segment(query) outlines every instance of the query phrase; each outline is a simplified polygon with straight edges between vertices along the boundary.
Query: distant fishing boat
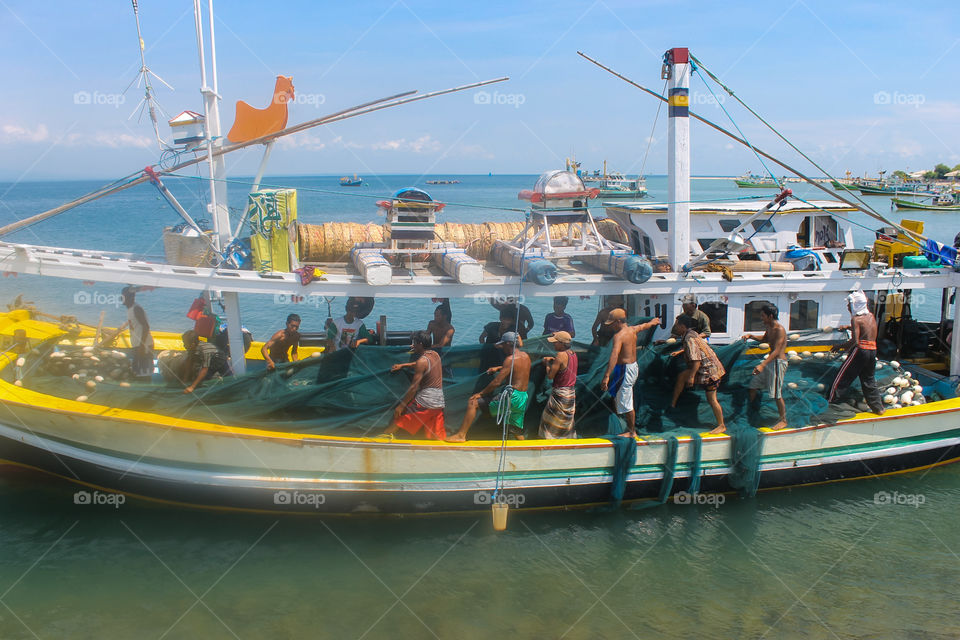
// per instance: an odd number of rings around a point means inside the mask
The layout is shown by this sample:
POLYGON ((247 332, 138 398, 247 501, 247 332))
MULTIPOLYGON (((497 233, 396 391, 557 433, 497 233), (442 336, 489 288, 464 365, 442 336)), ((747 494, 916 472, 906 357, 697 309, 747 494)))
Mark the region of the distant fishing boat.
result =
POLYGON ((734 180, 737 186, 741 188, 751 188, 780 189, 780 187, 774 179, 747 173, 734 180))
POLYGON ((459 184, 462 182, 459 180, 427 180, 425 184, 434 185, 448 185, 459 184))
POLYGON ((906 200, 899 198, 892 198, 891 201, 897 209, 923 210, 938 211, 960 211, 960 194, 955 193, 953 194, 943 194, 920 201, 906 200))
POLYGON ((348 176, 341 177, 339 181, 340 186, 361 186, 363 181, 362 178, 359 178, 356 173, 352 178, 348 176))
POLYGON ((859 190, 860 188, 856 181, 854 181, 847 183, 842 183, 836 180, 831 180, 830 183, 832 187, 836 190, 840 190, 855 191, 859 190))
POLYGON ((923 184, 895 183, 893 184, 885 183, 878 185, 859 185, 859 189, 862 195, 885 196, 901 194, 931 196, 937 195, 929 185, 923 184))
POLYGON ((638 176, 633 179, 618 171, 607 172, 607 162, 604 160, 602 172, 597 169, 590 173, 579 170, 580 162, 568 160, 566 170, 574 172, 586 183, 595 183, 595 188, 599 188, 598 197, 602 199, 640 199, 647 196, 647 190, 644 176, 638 176))

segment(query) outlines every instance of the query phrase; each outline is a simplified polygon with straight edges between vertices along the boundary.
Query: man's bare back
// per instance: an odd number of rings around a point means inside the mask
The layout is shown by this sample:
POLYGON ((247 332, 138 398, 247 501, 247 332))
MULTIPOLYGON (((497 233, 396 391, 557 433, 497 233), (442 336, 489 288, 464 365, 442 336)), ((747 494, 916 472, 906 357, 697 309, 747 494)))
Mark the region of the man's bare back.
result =
POLYGON ((528 354, 517 349, 514 353, 506 358, 502 367, 501 374, 506 373, 503 379, 504 383, 510 380, 510 368, 513 367, 512 376, 512 387, 519 391, 526 391, 528 387, 531 367, 531 361, 528 354))
POLYGON ((853 338, 858 341, 862 340, 865 341, 875 342, 878 334, 878 328, 875 317, 871 314, 863 314, 865 315, 854 316, 852 319, 853 338))
POLYGON ((637 328, 641 325, 635 326, 624 325, 613 337, 613 351, 617 353, 617 364, 627 364, 636 362, 637 340, 637 328))

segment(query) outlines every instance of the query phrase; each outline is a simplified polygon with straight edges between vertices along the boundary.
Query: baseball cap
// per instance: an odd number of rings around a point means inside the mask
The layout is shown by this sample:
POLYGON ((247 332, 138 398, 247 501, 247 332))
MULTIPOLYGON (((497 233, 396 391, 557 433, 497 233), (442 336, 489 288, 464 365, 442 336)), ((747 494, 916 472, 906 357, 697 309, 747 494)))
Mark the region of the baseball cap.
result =
POLYGON ((503 333, 496 345, 518 343, 518 336, 516 332, 509 332, 503 333))
POLYGON ((696 297, 693 293, 689 293, 682 296, 681 301, 682 304, 696 304, 696 297))
POLYGON ((558 342, 568 344, 570 343, 572 339, 569 332, 563 331, 557 331, 547 338, 547 342, 558 342))
POLYGON ((626 320, 626 313, 623 309, 619 308, 614 308, 608 313, 608 317, 604 323, 606 325, 611 324, 619 319, 621 321, 626 320))

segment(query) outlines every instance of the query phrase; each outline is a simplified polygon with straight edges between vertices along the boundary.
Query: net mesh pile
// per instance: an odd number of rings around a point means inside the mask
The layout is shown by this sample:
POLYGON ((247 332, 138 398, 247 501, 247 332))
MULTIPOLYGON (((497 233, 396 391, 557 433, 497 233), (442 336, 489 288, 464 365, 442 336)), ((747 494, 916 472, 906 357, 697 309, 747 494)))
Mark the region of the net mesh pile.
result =
MULTIPOLYGON (((390 366, 411 359, 406 347, 361 346, 357 351, 345 350, 280 366, 273 373, 262 370, 204 383, 194 394, 183 394, 182 387, 160 383, 121 383, 107 379, 90 391, 81 380, 46 374, 44 367, 22 367, 24 387, 65 398, 87 395, 91 403, 220 424, 297 432, 351 436, 378 434, 390 424, 391 413, 410 383, 407 372, 390 373, 390 366)), ((649 434, 701 432, 714 426, 714 417, 702 391, 686 390, 675 409, 668 408, 677 373, 685 366, 676 344, 651 346, 649 331, 637 351, 640 375, 634 390, 638 429, 649 434)), ((838 359, 813 357, 790 363, 784 389, 789 424, 796 427, 839 420, 858 412, 859 383, 855 382, 844 402, 828 405, 825 394, 842 362, 838 359)), ((746 343, 713 347, 729 373, 718 393, 730 434, 772 425, 778 420, 775 404, 761 393, 762 403, 750 404, 748 387, 753 369, 763 356, 745 355, 746 343)), ((492 376, 482 372, 499 356, 492 344, 450 347, 443 352, 446 427, 452 432, 461 424, 469 396, 486 385, 492 376)), ((599 390, 611 348, 574 343, 580 362, 577 390, 576 430, 581 437, 601 436, 616 428, 610 395, 599 390)), ((523 347, 533 361, 525 426, 528 437, 536 437, 541 413, 551 390, 541 358, 555 352, 545 338, 531 338, 523 347)), ((501 431, 490 415, 483 414, 470 432, 471 439, 499 439, 501 431)), ((897 373, 886 364, 876 375, 881 383, 897 373)), ((9 366, 5 372, 9 380, 14 374, 9 366)))

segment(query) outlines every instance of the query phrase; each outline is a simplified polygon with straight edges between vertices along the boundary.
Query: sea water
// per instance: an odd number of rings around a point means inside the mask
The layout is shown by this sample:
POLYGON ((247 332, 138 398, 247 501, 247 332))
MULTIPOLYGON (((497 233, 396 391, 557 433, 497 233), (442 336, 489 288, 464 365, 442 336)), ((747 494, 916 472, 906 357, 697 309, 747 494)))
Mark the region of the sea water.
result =
MULTIPOLYGON (((0 477, 0 638, 490 638, 960 638, 960 540, 956 505, 960 499, 960 467, 947 466, 903 475, 763 493, 749 500, 719 495, 640 511, 512 513, 507 532, 493 533, 490 515, 393 519, 281 517, 193 511, 85 498, 76 488, 15 473, 0 477)), ((519 220, 517 190, 531 188, 536 176, 447 176, 382 176, 347 194, 334 177, 270 178, 265 184, 299 187, 300 217, 305 221, 378 221, 374 201, 403 186, 424 186, 439 200, 500 208, 486 210, 448 205, 447 221, 519 220), (460 185, 425 186, 431 177, 461 179, 460 185)), ((148 184, 77 209, 7 238, 48 245, 126 251, 148 256, 162 254, 160 229, 180 221, 148 184)), ((74 315, 93 324, 105 308, 109 325, 126 320, 113 284, 9 276, 0 280, 0 297, 10 300, 19 292, 49 313, 74 315)), ((0 184, 2 223, 30 215, 94 189, 96 182, 0 184)), ((328 310, 243 296, 244 322, 259 339, 281 326, 287 312, 301 312, 306 330, 320 328, 328 310)), ((157 290, 139 296, 155 328, 180 331, 188 327, 189 293, 157 290)), ((492 307, 453 301, 458 344, 476 341, 483 324, 497 318, 492 307)), ((428 300, 384 300, 375 309, 409 328, 428 322, 434 305, 428 300)), ((949 244, 957 224, 954 214, 909 213, 927 222, 926 233, 949 244)), ((694 199, 752 196, 726 181, 694 180, 694 199)), ((203 185, 184 179, 171 181, 173 190, 201 218, 203 185)), ((598 306, 596 299, 569 302, 580 336, 586 336, 598 306)), ((857 245, 868 245, 878 224, 858 213, 857 245)), ((537 323, 550 309, 550 298, 527 298, 537 323)), ((654 200, 666 198, 666 179, 652 176, 647 182, 654 200)), ((242 211, 244 190, 237 184, 230 206, 242 211)), ((888 199, 868 200, 883 211, 888 199)))

